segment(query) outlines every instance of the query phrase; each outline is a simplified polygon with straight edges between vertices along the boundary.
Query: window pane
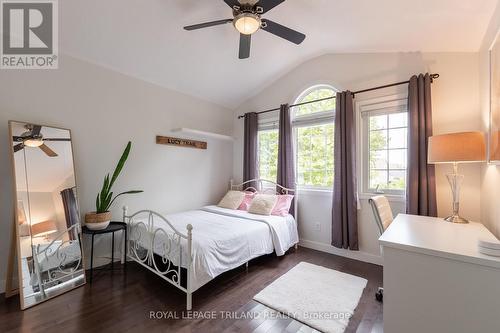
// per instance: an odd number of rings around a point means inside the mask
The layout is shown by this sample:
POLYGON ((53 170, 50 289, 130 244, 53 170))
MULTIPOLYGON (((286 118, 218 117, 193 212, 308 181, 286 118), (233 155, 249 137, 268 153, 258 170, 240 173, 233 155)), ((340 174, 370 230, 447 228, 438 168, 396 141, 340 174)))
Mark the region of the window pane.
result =
POLYGON ((371 170, 370 173, 370 188, 375 189, 378 187, 379 189, 383 189, 387 188, 387 170, 371 170))
POLYGON ((387 130, 378 130, 374 131, 370 131, 369 134, 369 146, 370 150, 378 150, 387 149, 387 130))
MULTIPOLYGON (((331 111, 335 109, 335 99, 329 99, 324 101, 302 105, 294 108, 295 116, 299 116, 306 115, 314 113, 327 111, 331 111)), ((312 91, 305 96, 296 102, 301 103, 324 98, 330 97, 335 95, 335 92, 331 89, 325 88, 321 88, 312 91)))
POLYGON ((260 178, 272 181, 276 181, 277 171, 278 142, 278 130, 265 130, 263 131, 259 131, 258 137, 259 151, 259 172, 260 178))
POLYGON ((310 152, 311 144, 311 137, 305 133, 307 129, 301 128, 299 131, 301 138, 301 140, 298 140, 298 149, 299 153, 305 154, 310 152))
POLYGON ((390 129, 388 130, 389 140, 389 148, 405 148, 406 146, 407 137, 406 133, 406 128, 403 128, 399 129, 390 129))
POLYGON ((372 116, 370 117, 369 130, 372 130, 383 129, 387 128, 387 115, 381 115, 377 116, 372 116))
POLYGON ((387 150, 380 150, 378 151, 371 151, 370 154, 370 168, 373 169, 387 169, 388 167, 387 152, 387 150))
POLYGON ((367 122, 364 127, 367 131, 363 134, 368 136, 368 145, 366 154, 364 158, 365 164, 363 167, 368 170, 365 174, 369 178, 364 180, 366 190, 373 191, 377 189, 381 191, 405 191, 407 160, 407 130, 408 112, 381 114, 379 109, 376 115, 370 115, 363 117, 363 121, 367 122))
POLYGON ((405 149, 396 149, 394 150, 390 150, 388 151, 389 155, 389 169, 406 169, 407 154, 407 150, 405 149))
POLYGON ((388 188, 392 189, 405 190, 406 182, 406 171, 396 171, 392 170, 390 171, 389 172, 389 184, 388 188))
POLYGON ((296 132, 297 134, 297 184, 304 186, 331 187, 333 184, 333 146, 334 124, 323 124, 304 127, 298 127, 296 132))
POLYGON ((390 128, 401 127, 407 127, 407 112, 402 112, 404 113, 398 113, 390 114, 389 117, 389 126, 390 128))

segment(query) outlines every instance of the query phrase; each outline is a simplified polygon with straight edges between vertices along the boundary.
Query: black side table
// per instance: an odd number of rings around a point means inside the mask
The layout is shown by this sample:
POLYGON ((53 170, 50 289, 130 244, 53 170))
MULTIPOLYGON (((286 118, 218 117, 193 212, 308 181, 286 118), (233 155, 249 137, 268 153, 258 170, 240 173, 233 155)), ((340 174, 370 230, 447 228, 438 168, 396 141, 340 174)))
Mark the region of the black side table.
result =
POLYGON ((83 225, 82 230, 83 234, 88 234, 92 236, 91 247, 90 272, 89 283, 92 283, 93 269, 94 239, 95 235, 101 234, 112 233, 112 253, 111 262, 112 268, 114 261, 114 232, 122 230, 124 233, 125 248, 124 251, 126 252, 120 255, 125 256, 124 265, 126 267, 127 240, 127 227, 126 223, 122 222, 111 222, 105 229, 99 230, 92 230, 83 225))

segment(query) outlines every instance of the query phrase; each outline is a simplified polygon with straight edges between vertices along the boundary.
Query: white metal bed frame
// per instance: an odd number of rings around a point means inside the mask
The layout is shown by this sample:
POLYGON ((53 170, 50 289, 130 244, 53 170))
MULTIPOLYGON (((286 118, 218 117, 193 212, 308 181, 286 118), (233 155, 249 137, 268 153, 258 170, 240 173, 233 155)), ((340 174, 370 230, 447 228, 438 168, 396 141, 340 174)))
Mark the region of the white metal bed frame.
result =
MULTIPOLYGON (((192 264, 192 252, 193 228, 191 224, 186 225, 186 233, 179 231, 164 217, 159 213, 149 210, 141 210, 128 216, 127 207, 123 206, 123 221, 127 224, 128 232, 128 236, 127 257, 149 270, 179 289, 186 293, 186 310, 192 310, 192 294, 193 292, 191 284, 192 264), (162 264, 166 268, 159 268, 155 256, 156 236, 160 233, 164 235, 164 241, 160 244, 163 249, 163 255, 160 256, 162 264), (141 237, 143 232, 152 235, 147 248, 140 244, 141 237), (164 227, 168 227, 169 232, 165 231, 165 228, 154 228, 154 221, 160 221, 164 227), (183 243, 186 242, 186 252, 187 263, 182 262, 183 258, 183 243), (181 283, 183 274, 186 275, 186 287, 182 287, 181 283), (185 264, 185 274, 182 269, 183 264, 185 264), (137 221, 138 216, 143 218, 137 221), (147 217, 147 222, 144 221, 144 217, 147 217)), ((286 188, 274 182, 262 179, 254 179, 235 185, 231 179, 230 186, 230 190, 252 191, 260 193, 289 194, 296 194, 295 190, 286 188)), ((295 216, 297 216, 297 204, 295 204, 295 216)), ((295 203, 297 202, 295 195, 295 203)), ((297 250, 297 243, 295 247, 297 250)), ((246 265, 248 268, 248 261, 246 265)))

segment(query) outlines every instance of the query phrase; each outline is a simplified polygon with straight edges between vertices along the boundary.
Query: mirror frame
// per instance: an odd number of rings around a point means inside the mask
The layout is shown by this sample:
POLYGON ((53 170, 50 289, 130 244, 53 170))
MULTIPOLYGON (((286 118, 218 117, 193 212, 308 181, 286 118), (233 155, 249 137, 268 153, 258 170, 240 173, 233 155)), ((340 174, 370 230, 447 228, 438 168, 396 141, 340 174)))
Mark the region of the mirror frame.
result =
MULTIPOLYGON (((80 237, 81 263, 83 271, 83 283, 75 287, 69 289, 56 295, 48 296, 44 299, 34 304, 26 306, 24 299, 22 281, 20 274, 22 271, 22 265, 20 256, 21 250, 19 223, 19 217, 17 213, 18 206, 17 183, 15 167, 15 162, 13 145, 11 144, 13 135, 12 130, 12 124, 16 123, 33 124, 33 122, 20 121, 16 120, 8 120, 11 168, 13 192, 13 220, 15 232, 15 240, 12 238, 17 244, 10 244, 10 250, 9 259, 15 255, 17 260, 17 266, 18 288, 16 293, 14 289, 9 291, 10 295, 11 296, 19 292, 21 311, 37 305, 75 289, 84 286, 86 283, 86 270, 83 241, 83 237, 80 237)), ((75 186, 77 191, 76 200, 79 210, 80 208, 80 204, 78 186, 77 173, 75 165, 73 137, 70 129, 49 125, 35 123, 37 125, 68 131, 71 139, 70 143, 71 147, 71 155, 75 182, 75 186)), ((12 274, 7 273, 6 285, 12 286, 12 274)), ((13 271, 14 267, 8 267, 6 272, 13 271)), ((80 216, 80 228, 83 226, 81 220, 81 213, 80 216)))
MULTIPOLYGON (((493 129, 493 112, 496 111, 500 118, 500 107, 498 110, 493 110, 493 70, 492 51, 496 44, 500 49, 500 28, 496 34, 494 39, 488 50, 488 88, 488 105, 489 109, 488 120, 488 129, 487 152, 487 163, 489 164, 500 165, 500 159, 492 159, 491 152, 491 148, 493 136, 493 131, 500 132, 500 127, 493 129)), ((500 76, 496 79, 500 80, 500 76)), ((498 65, 500 67, 500 60, 498 65)), ((500 150, 500 146, 498 149, 500 150)))

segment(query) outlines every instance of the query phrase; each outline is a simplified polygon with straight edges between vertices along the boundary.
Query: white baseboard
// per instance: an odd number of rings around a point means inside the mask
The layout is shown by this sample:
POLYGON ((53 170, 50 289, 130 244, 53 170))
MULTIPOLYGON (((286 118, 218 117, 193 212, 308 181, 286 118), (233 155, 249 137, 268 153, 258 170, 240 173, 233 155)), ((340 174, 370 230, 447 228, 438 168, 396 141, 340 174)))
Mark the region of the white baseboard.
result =
MULTIPOLYGON (((322 243, 308 240, 301 239, 299 242, 300 246, 336 255, 342 256, 348 258, 370 263, 383 266, 383 257, 364 252, 356 251, 351 251, 343 249, 339 249, 327 244, 322 243)), ((96 257, 94 260, 94 268, 96 268, 110 263, 110 259, 106 258, 96 257)), ((0 293, 5 293, 5 279, 0 279, 0 293)), ((118 257, 119 258, 115 257, 115 262, 120 262, 120 255, 118 252, 118 257)), ((85 269, 90 269, 90 265, 86 265, 85 269)), ((109 257, 112 256, 110 252, 109 257)))
MULTIPOLYGON (((110 253, 108 258, 102 258, 100 257, 94 258, 94 268, 97 268, 111 263, 110 256, 111 258, 111 253, 110 253)), ((0 293, 4 293, 5 292, 5 288, 6 280, 4 279, 0 279, 0 293)), ((118 259, 115 255, 114 262, 118 264, 120 263, 121 259, 120 255, 118 253, 118 259)), ((17 286, 17 279, 13 279, 13 285, 17 286)), ((90 269, 90 264, 88 263, 89 264, 84 266, 86 270, 90 269)), ((115 254, 116 256, 116 251, 115 254)))
POLYGON ((352 259, 383 266, 383 257, 379 256, 369 253, 358 251, 352 251, 344 249, 340 249, 327 244, 308 240, 302 239, 299 241, 299 245, 308 248, 332 254, 341 256, 352 259))
MULTIPOLYGON (((105 257, 100 257, 94 258, 93 267, 94 268, 96 268, 110 264, 111 264, 111 254, 109 254, 109 258, 105 257)), ((90 260, 89 258, 85 258, 87 261, 85 267, 86 271, 90 269, 90 260)), ((121 257, 118 257, 118 259, 115 255, 114 262, 115 263, 120 263, 121 261, 121 257)))
MULTIPOLYGON (((6 284, 6 280, 5 279, 1 279, 0 282, 0 293, 4 293, 5 291, 6 284)), ((16 289, 18 285, 18 281, 17 278, 14 278, 12 282, 12 284, 16 289)))

